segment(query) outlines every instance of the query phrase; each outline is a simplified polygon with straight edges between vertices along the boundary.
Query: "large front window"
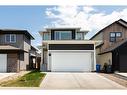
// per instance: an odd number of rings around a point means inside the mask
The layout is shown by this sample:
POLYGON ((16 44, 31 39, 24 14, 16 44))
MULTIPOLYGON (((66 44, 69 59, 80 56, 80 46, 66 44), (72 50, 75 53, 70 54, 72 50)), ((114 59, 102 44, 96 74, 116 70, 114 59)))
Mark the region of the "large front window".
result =
POLYGON ((72 39, 72 31, 55 31, 55 40, 68 40, 72 39))

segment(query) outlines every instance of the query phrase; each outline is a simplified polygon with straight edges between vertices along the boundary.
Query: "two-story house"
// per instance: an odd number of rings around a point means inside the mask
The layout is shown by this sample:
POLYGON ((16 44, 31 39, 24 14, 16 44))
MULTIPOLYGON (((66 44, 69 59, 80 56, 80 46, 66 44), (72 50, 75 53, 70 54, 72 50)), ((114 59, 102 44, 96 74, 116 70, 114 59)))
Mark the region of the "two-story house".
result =
POLYGON ((85 40, 85 36, 88 31, 80 31, 80 28, 48 28, 44 31, 39 32, 42 37, 42 59, 41 70, 46 71, 85 71, 89 72, 91 71, 95 71, 96 64, 95 53, 95 41, 85 40))
POLYGON ((29 52, 31 48, 31 39, 34 39, 32 35, 26 30, 15 30, 5 29, 1 29, 0 32, 0 62, 1 60, 0 65, 0 72, 18 72, 23 70, 27 70, 29 67, 29 59, 30 61, 29 57, 30 53, 29 52))
POLYGON ((120 71, 122 72, 127 71, 127 22, 121 19, 118 20, 107 26, 95 34, 91 39, 92 40, 102 40, 102 43, 96 47, 96 59, 97 63, 103 65, 101 66, 102 68, 105 63, 113 65, 112 66, 112 70, 115 71, 120 71))

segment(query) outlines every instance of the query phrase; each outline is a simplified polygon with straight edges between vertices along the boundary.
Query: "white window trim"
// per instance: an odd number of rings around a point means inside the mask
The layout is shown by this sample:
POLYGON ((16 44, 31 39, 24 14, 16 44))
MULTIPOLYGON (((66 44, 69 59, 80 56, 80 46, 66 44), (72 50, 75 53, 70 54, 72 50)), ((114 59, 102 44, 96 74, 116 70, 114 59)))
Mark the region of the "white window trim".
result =
POLYGON ((5 42, 10 43, 16 43, 16 34, 10 34, 6 34, 5 37, 5 42), (10 37, 9 41, 6 40, 7 35, 11 36, 10 37), (11 40, 12 36, 13 35, 14 37, 14 41, 11 40))

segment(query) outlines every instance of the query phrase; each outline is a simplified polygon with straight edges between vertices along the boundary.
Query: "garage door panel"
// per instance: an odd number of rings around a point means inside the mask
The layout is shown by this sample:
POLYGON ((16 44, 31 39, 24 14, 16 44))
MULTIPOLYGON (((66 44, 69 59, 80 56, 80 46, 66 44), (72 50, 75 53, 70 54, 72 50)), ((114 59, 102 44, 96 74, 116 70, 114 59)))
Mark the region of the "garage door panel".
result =
POLYGON ((7 70, 7 54, 0 54, 0 72, 6 72, 7 70))
POLYGON ((51 67, 52 71, 91 71, 91 53, 83 53, 79 52, 81 53, 71 52, 73 53, 67 52, 69 53, 65 52, 66 53, 62 52, 58 52, 56 53, 52 53, 52 59, 51 57, 52 61, 52 65, 51 67))

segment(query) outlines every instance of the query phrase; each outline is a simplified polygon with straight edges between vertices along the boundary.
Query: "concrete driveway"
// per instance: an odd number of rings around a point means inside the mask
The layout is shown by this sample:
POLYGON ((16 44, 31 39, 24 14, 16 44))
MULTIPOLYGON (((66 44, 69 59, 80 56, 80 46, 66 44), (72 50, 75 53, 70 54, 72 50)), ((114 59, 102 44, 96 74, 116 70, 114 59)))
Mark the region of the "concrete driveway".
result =
POLYGON ((0 80, 1 80, 7 77, 12 76, 17 73, 0 73, 0 80))
POLYGON ((108 79, 96 73, 63 73, 59 72, 61 73, 53 72, 48 72, 46 76, 42 82, 40 86, 41 86, 42 89, 127 89, 124 86, 120 85, 115 82, 108 79))

